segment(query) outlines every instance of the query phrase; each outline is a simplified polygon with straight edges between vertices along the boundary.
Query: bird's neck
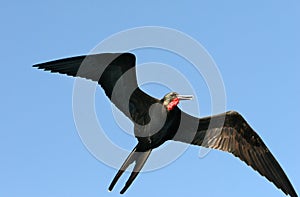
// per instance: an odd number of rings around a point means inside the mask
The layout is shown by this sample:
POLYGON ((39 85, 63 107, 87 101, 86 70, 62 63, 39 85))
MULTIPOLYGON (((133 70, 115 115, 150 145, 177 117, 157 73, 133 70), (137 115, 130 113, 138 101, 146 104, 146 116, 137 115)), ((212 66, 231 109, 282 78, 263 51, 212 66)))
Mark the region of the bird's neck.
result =
POLYGON ((165 107, 166 107, 168 111, 170 111, 179 104, 179 100, 180 99, 176 98, 174 99, 170 102, 165 105, 165 107))

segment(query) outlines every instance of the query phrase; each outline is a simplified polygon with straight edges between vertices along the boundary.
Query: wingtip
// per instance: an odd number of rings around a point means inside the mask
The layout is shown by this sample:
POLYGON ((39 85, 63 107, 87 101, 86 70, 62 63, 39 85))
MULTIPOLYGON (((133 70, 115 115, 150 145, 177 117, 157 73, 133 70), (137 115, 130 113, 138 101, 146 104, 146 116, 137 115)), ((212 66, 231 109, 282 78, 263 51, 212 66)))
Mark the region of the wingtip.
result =
POLYGON ((39 64, 36 64, 32 65, 32 67, 36 68, 40 68, 39 64))
POLYGON ((289 196, 294 197, 298 197, 298 195, 294 189, 293 187, 293 190, 289 192, 288 193, 289 196))
POLYGON ((34 68, 41 69, 45 70, 45 69, 42 65, 42 63, 38 63, 40 64, 35 64, 31 66, 34 68))

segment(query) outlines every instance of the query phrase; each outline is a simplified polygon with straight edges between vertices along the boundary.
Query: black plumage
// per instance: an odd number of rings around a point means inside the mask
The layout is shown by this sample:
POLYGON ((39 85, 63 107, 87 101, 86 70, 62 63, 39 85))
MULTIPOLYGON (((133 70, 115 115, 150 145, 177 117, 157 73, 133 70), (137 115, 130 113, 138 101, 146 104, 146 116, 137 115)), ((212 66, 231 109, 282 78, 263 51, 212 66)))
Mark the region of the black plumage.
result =
POLYGON ((276 160, 262 140, 239 113, 232 111, 210 117, 200 118, 194 117, 180 110, 177 105, 180 100, 192 99, 191 97, 179 95, 178 93, 172 92, 168 94, 162 99, 157 99, 150 96, 139 88, 136 79, 135 62, 136 60, 134 55, 129 53, 104 53, 85 56, 81 56, 62 59, 34 65, 34 67, 76 77, 81 77, 95 81, 104 89, 105 93, 118 109, 124 113, 134 124, 134 133, 138 140, 138 143, 126 160, 111 183, 109 190, 112 190, 116 182, 129 165, 134 162, 136 163, 133 171, 121 192, 124 193, 139 173, 153 149, 159 146, 168 140, 172 140, 210 148, 217 149, 228 152, 239 158, 273 183, 287 195, 298 197, 288 178, 276 160))

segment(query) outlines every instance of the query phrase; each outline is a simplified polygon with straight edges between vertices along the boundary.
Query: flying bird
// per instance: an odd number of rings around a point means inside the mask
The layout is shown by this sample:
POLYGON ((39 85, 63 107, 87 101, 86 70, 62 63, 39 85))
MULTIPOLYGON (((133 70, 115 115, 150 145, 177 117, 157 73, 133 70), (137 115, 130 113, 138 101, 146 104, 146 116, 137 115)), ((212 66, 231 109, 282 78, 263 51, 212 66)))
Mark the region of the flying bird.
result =
POLYGON ((97 82, 103 88, 106 95, 117 108, 127 116, 129 120, 133 122, 134 126, 134 134, 138 142, 117 173, 109 186, 110 192, 120 177, 130 164, 136 163, 129 178, 120 192, 122 194, 128 189, 143 167, 152 150, 158 147, 168 140, 172 140, 208 148, 216 149, 231 153, 240 159, 270 181, 287 195, 293 197, 297 197, 297 194, 288 178, 279 164, 262 140, 241 115, 235 111, 230 111, 220 114, 208 117, 200 118, 194 117, 184 112, 177 106, 180 101, 192 99, 192 96, 184 95, 174 92, 167 93, 162 99, 158 99, 151 96, 139 88, 136 77, 136 58, 134 54, 130 53, 102 53, 73 57, 37 64, 33 66, 44 70, 76 77, 86 78, 97 82))

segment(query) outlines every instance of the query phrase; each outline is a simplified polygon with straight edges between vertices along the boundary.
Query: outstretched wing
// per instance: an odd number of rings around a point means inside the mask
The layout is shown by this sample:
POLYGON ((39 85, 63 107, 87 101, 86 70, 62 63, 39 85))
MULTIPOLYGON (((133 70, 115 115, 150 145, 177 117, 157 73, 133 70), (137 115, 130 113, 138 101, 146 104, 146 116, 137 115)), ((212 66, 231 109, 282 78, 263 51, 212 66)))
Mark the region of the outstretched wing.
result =
POLYGON ((182 112, 181 119, 182 122, 173 140, 184 142, 209 148, 217 149, 228 152, 239 158, 258 172, 272 182, 286 194, 294 197, 298 197, 292 185, 283 170, 270 151, 261 139, 240 114, 234 111, 229 111, 229 112, 210 117, 203 118, 199 119, 182 112))
POLYGON ((81 77, 95 81, 104 88, 105 93, 116 106, 121 111, 128 117, 135 122, 142 124, 141 121, 143 121, 139 114, 143 114, 143 111, 148 110, 151 104, 157 101, 156 99, 143 92, 142 90, 138 88, 135 67, 136 59, 134 55, 130 53, 103 53, 101 54, 96 54, 84 56, 80 56, 62 59, 39 64, 32 66, 52 72, 64 74, 75 77, 81 77))

